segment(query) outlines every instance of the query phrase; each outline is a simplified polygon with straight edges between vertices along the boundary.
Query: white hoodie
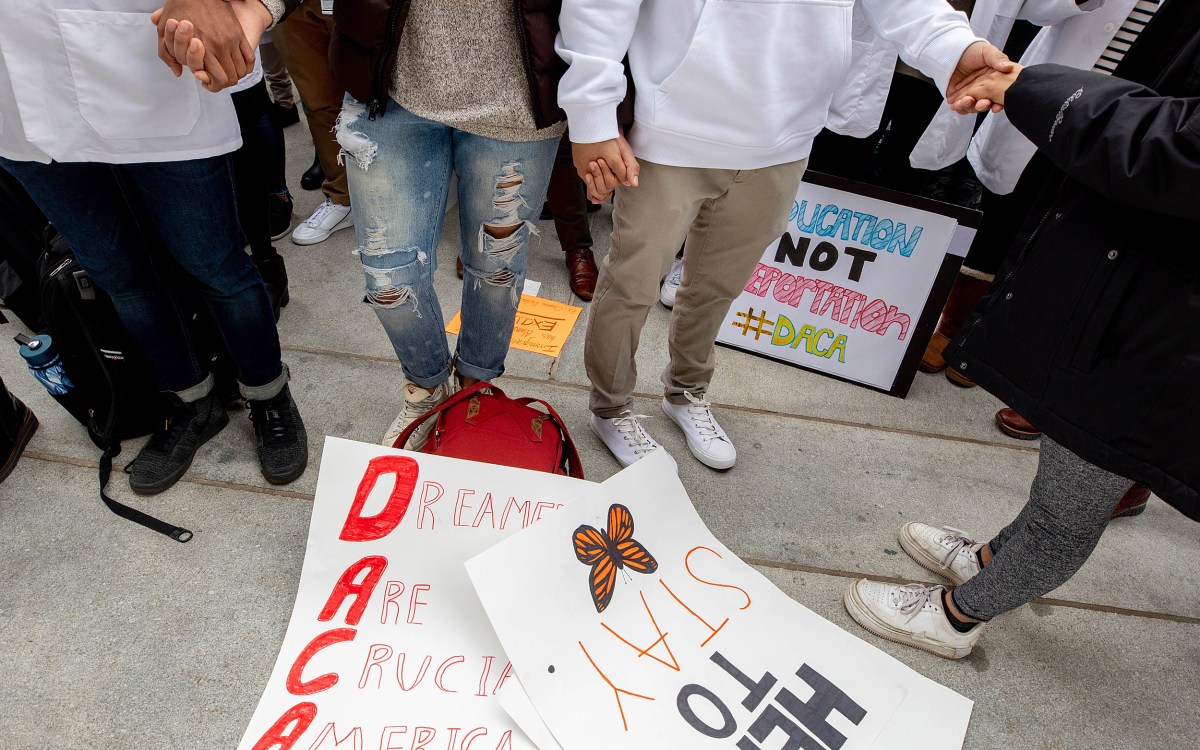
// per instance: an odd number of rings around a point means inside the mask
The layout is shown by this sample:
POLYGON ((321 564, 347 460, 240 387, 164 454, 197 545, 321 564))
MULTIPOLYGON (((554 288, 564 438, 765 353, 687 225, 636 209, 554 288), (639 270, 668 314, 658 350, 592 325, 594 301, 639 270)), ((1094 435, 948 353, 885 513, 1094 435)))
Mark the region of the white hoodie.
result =
MULTIPOLYGON (((626 96, 622 60, 628 54, 636 95, 631 144, 637 157, 665 165, 735 169, 753 169, 804 159, 826 121, 832 98, 849 72, 852 53, 852 23, 855 0, 563 0, 556 50, 570 65, 559 86, 559 102, 568 115, 571 139, 585 144, 617 137, 616 106, 626 96)), ((941 0, 857 0, 873 29, 898 47, 904 60, 928 75, 944 90, 965 48, 977 40, 965 17, 941 0)))

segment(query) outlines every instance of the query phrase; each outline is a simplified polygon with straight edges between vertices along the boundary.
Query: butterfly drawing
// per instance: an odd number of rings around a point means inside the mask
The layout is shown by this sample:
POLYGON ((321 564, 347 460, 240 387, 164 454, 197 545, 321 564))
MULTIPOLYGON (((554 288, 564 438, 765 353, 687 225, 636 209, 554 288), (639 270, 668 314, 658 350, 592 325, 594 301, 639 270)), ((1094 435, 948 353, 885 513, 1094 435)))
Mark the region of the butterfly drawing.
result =
POLYGON ((609 509, 607 529, 600 531, 586 524, 578 527, 573 534, 573 544, 576 557, 581 563, 591 566, 590 581, 590 591, 597 613, 603 612, 608 606, 613 596, 618 571, 627 568, 639 573, 652 574, 658 569, 658 563, 648 550, 633 538, 634 522, 631 512, 624 505, 614 504, 609 509))

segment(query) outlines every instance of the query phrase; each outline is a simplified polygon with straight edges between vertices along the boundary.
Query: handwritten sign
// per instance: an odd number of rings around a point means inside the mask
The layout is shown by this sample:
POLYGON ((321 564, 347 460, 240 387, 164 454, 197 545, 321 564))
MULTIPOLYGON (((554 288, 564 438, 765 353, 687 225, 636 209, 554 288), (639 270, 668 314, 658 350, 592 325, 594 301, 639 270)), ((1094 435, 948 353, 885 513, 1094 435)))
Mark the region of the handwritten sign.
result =
MULTIPOLYGON (((658 451, 578 498, 542 523, 500 543, 467 563, 468 573, 520 681, 507 684, 504 702, 534 735, 543 726, 561 747, 576 750, 626 748, 697 748, 822 750, 899 749, 943 750, 962 747, 972 702, 915 672, 789 598, 715 539, 695 512, 666 455, 658 451), (543 723, 533 720, 531 705, 543 723)), ((555 744, 544 740, 540 750, 554 750, 555 744)))
MULTIPOLYGON (((521 298, 516 315, 510 347, 554 357, 559 356, 583 308, 524 294, 521 298)), ((461 327, 461 310, 453 318, 446 327, 446 332, 457 335, 461 327)))
POLYGON ((875 388, 902 397, 907 394, 923 352, 978 224, 979 212, 811 172, 800 187, 789 218, 788 232, 764 251, 762 259, 724 321, 717 342, 875 388))
POLYGON ((467 578, 463 562, 496 542, 559 511, 565 501, 591 484, 555 475, 393 450, 327 437, 317 487, 304 566, 288 632, 261 701, 239 746, 240 750, 316 750, 335 748, 365 750, 535 750, 495 697, 512 675, 512 669, 467 578))

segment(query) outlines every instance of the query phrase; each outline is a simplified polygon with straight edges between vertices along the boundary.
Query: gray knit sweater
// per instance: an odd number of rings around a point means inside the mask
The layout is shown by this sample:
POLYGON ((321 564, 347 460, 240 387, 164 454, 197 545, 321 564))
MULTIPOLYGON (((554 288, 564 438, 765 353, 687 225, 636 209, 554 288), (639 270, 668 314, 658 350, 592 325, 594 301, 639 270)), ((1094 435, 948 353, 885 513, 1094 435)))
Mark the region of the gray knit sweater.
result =
MULTIPOLYGON (((471 133, 500 140, 526 142, 561 136, 567 124, 563 123, 539 130, 535 123, 531 96, 518 43, 517 21, 512 0, 411 0, 389 93, 394 100, 413 114, 471 133)), ((263 0, 277 21, 282 14, 283 0, 263 0)))

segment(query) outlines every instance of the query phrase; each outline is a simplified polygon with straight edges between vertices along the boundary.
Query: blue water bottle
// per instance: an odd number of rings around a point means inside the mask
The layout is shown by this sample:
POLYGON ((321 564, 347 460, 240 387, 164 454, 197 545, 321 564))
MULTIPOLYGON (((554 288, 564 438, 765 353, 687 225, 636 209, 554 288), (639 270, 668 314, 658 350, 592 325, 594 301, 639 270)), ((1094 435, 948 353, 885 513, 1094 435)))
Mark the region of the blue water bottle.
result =
POLYGON ((55 349, 51 337, 45 333, 31 338, 22 335, 19 339, 21 344, 20 353, 34 377, 45 387, 50 394, 56 397, 67 396, 76 387, 65 371, 61 358, 55 349))

